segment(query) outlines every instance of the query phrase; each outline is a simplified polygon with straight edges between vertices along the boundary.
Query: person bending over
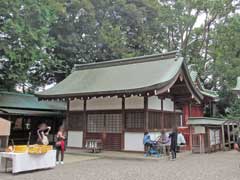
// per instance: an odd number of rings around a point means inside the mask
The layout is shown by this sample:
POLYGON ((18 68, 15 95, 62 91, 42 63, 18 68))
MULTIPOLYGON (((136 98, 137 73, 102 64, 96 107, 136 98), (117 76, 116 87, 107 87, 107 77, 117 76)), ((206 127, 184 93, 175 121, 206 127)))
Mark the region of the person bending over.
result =
POLYGON ((48 137, 47 136, 49 133, 51 129, 51 127, 46 125, 45 123, 44 125, 40 125, 38 130, 37 131, 38 138, 37 143, 37 144, 44 145, 48 145, 49 143, 48 137))

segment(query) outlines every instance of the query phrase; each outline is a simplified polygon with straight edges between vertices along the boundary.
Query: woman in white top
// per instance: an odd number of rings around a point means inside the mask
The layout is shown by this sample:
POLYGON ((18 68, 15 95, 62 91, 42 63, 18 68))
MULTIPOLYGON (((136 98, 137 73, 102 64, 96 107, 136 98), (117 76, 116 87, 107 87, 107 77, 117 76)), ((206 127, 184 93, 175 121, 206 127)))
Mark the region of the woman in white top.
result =
POLYGON ((38 138, 37 142, 38 144, 47 145, 49 144, 49 141, 47 136, 49 133, 51 129, 51 127, 46 125, 45 123, 44 123, 40 125, 38 130, 37 131, 38 138))

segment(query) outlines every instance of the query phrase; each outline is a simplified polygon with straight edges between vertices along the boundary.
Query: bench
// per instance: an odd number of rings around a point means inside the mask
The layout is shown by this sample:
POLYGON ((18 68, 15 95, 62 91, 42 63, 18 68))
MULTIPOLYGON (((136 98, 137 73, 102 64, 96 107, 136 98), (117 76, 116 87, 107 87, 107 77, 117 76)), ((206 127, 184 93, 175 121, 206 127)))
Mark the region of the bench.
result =
POLYGON ((101 151, 103 148, 103 144, 101 139, 87 139, 86 142, 85 148, 90 152, 94 153, 101 152, 101 151))
POLYGON ((178 145, 177 148, 178 152, 185 152, 187 149, 187 145, 178 145))

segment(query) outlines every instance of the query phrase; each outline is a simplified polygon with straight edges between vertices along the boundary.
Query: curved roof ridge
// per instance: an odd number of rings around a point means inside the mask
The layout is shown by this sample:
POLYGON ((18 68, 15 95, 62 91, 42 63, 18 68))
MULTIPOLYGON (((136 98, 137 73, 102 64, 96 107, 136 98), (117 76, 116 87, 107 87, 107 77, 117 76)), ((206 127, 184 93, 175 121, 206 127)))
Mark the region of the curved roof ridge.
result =
POLYGON ((177 58, 177 55, 178 51, 174 50, 176 51, 169 51, 171 52, 157 54, 140 56, 136 57, 125 58, 121 59, 111 60, 102 62, 98 62, 85 64, 75 64, 73 70, 74 71, 82 70, 87 69, 103 68, 104 67, 117 66, 131 64, 147 62, 151 61, 162 60, 177 58))

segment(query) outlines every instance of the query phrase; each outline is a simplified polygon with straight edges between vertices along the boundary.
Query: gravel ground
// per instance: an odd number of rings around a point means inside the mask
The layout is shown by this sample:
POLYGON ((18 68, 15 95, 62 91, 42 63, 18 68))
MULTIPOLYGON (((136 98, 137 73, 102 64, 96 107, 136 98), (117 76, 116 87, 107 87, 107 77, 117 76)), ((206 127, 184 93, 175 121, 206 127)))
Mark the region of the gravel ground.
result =
POLYGON ((179 158, 175 161, 170 161, 165 159, 157 160, 127 160, 105 159, 100 159, 88 160, 77 162, 67 163, 63 165, 58 165, 55 169, 36 171, 28 173, 23 173, 15 175, 8 173, 0 173, 0 180, 40 180, 38 179, 46 180, 162 180, 204 180, 240 180, 240 153, 233 151, 229 152, 221 152, 209 154, 195 155, 190 154, 179 158))

